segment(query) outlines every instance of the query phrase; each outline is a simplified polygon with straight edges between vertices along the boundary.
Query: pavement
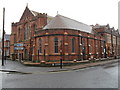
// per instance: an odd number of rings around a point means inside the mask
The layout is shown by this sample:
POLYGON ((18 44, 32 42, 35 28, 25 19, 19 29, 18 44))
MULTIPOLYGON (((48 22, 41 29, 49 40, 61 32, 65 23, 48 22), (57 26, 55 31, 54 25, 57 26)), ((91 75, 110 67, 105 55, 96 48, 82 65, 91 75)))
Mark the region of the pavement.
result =
MULTIPOLYGON (((59 67, 38 67, 30 66, 26 66, 17 61, 6 60, 5 62, 5 66, 0 66, 0 71, 3 72, 11 72, 22 73, 26 74, 38 72, 57 72, 68 71, 81 69, 90 67, 101 66, 102 65, 115 63, 120 61, 120 59, 115 59, 111 60, 107 60, 103 61, 105 60, 101 61, 93 62, 81 64, 68 66, 63 66, 62 69, 59 67)), ((0 61, 1 63, 1 59, 0 61)))
POLYGON ((64 66, 63 69, 53 70, 50 71, 53 72, 57 72, 62 71, 75 70, 86 68, 91 67, 99 66, 109 64, 116 63, 120 61, 120 59, 113 59, 115 60, 111 60, 107 61, 109 60, 105 61, 94 62, 83 64, 81 64, 69 66, 64 66))

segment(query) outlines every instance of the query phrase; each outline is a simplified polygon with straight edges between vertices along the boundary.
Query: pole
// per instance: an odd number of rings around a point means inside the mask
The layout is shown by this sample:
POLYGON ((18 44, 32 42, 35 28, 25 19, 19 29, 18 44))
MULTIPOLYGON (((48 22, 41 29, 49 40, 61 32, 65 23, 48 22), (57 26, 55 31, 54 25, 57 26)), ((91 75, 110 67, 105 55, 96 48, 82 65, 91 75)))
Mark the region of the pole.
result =
POLYGON ((46 61, 46 56, 45 53, 46 55, 46 50, 44 48, 44 61, 46 61))
MULTIPOLYGON (((32 41, 32 31, 30 31, 30 51, 29 49, 30 52, 29 53, 30 61, 32 61, 32 45, 31 47, 32 41)), ((38 55, 39 55, 39 54, 38 53, 38 55)))
POLYGON ((38 51, 38 63, 39 61, 39 49, 38 51))
POLYGON ((60 46, 60 57, 61 55, 60 60, 60 67, 62 70, 62 40, 59 42, 61 43, 60 46))
POLYGON ((104 58, 107 58, 106 51, 106 42, 104 40, 104 58))
POLYGON ((5 31, 4 30, 4 26, 5 20, 4 22, 5 18, 5 8, 3 8, 3 29, 2 42, 2 66, 4 66, 4 37, 5 31))

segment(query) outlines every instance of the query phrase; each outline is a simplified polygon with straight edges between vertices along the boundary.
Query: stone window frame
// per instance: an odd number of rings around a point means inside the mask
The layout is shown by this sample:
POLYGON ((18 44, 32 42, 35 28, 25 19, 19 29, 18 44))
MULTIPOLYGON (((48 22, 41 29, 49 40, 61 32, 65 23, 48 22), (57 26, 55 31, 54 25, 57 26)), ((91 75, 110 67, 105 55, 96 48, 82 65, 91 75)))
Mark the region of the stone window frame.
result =
POLYGON ((71 48, 72 50, 71 49, 72 53, 75 53, 75 38, 73 37, 71 41, 72 46, 71 48))
POLYGON ((89 39, 89 45, 88 43, 89 49, 89 54, 92 54, 93 52, 93 40, 91 39, 89 39))
POLYGON ((39 53, 42 53, 42 39, 40 37, 39 42, 39 53))
POLYGON ((25 25, 24 31, 25 29, 24 34, 24 40, 27 40, 28 39, 29 29, 29 24, 27 22, 25 25))

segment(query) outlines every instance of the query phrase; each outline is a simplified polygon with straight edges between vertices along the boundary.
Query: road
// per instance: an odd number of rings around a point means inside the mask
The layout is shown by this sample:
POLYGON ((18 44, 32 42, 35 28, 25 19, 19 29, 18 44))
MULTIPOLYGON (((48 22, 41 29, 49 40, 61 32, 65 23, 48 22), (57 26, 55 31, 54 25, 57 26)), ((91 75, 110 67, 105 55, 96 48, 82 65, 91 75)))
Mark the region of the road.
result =
MULTIPOLYGON (((118 88, 118 63, 113 63, 115 64, 108 64, 101 66, 94 67, 82 69, 70 71, 53 72, 33 71, 35 70, 30 71, 34 73, 31 74, 27 74, 13 73, 2 73, 2 87, 5 88, 118 88)), ((32 67, 33 70, 33 68, 40 69, 42 67, 32 67)), ((27 68, 25 65, 24 68, 27 68)), ((42 68, 44 68, 43 66, 42 68)))

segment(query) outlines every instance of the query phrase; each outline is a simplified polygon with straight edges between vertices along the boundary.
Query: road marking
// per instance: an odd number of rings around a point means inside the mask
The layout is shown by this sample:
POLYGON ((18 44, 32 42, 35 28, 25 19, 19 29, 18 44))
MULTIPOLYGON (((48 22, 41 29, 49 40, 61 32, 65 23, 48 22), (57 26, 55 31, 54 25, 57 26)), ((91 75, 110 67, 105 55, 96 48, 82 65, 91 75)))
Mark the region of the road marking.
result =
POLYGON ((65 71, 61 71, 57 72, 49 72, 52 73, 57 73, 68 72, 72 72, 69 70, 65 71))
POLYGON ((32 74, 47 74, 47 72, 32 72, 32 74))
POLYGON ((96 67, 86 67, 88 68, 84 68, 76 70, 75 69, 76 72, 80 71, 87 70, 95 68, 96 67))
POLYGON ((58 71, 54 72, 34 72, 31 74, 52 74, 59 73, 68 72, 72 72, 70 71, 58 71))

